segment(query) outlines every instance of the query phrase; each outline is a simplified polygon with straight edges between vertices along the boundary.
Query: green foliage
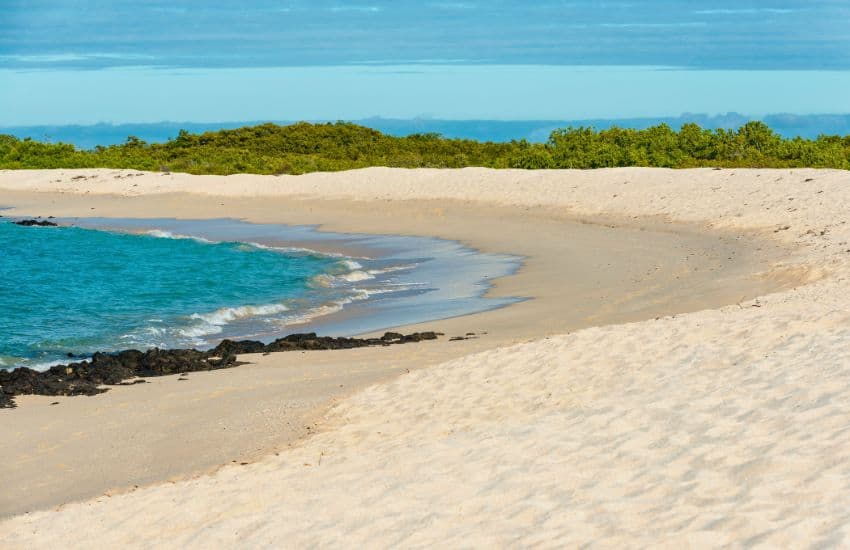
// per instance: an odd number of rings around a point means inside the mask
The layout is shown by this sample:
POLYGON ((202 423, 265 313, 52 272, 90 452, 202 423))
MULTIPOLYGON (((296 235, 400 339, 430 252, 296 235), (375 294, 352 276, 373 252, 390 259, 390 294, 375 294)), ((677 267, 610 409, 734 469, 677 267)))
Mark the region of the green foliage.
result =
POLYGON ((124 144, 79 151, 73 145, 43 143, 0 134, 0 168, 84 168, 97 167, 176 171, 203 174, 257 173, 262 174, 299 174, 317 171, 336 171, 374 166, 452 168, 473 166, 528 169, 645 166, 677 168, 696 167, 809 167, 850 168, 850 136, 821 136, 815 140, 782 138, 762 122, 750 122, 736 130, 708 130, 693 124, 684 124, 678 132, 664 124, 642 130, 615 127, 600 131, 585 127, 555 130, 546 144, 533 144, 524 140, 502 143, 444 138, 437 134, 416 134, 405 137, 388 136, 372 129, 344 122, 322 124, 299 123, 288 126, 270 124, 198 134, 183 132, 167 143, 149 144, 131 135, 124 144))
POLYGON ((551 153, 547 147, 537 144, 530 144, 525 140, 514 143, 518 150, 512 155, 508 165, 513 168, 530 169, 541 169, 554 168, 555 166, 551 153))

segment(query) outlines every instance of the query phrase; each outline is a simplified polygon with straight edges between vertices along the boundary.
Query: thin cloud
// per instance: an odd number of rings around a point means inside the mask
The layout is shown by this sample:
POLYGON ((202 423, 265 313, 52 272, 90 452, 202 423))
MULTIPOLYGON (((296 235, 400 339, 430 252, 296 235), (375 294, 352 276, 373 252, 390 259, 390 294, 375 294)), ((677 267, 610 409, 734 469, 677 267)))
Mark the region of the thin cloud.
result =
POLYGON ((139 54, 103 53, 65 53, 61 54, 40 54, 28 55, 18 54, 0 55, 0 61, 9 61, 25 63, 71 63, 94 60, 154 60, 154 56, 139 54))
POLYGON ((708 23, 702 22, 674 22, 670 23, 603 23, 599 24, 600 27, 611 28, 620 28, 624 29, 633 28, 670 28, 693 27, 704 27, 708 26, 708 23))
POLYGON ((338 6, 332 6, 326 9, 332 12, 354 12, 375 13, 383 11, 383 8, 376 6, 349 6, 342 5, 338 6))
POLYGON ((373 59, 348 63, 350 65, 455 65, 469 65, 486 62, 486 59, 454 58, 419 58, 417 59, 373 59))
POLYGON ((768 13, 769 14, 789 14, 800 10, 780 8, 728 8, 726 9, 709 9, 697 10, 692 13, 702 15, 752 15, 768 13))
POLYGON ((452 10, 467 10, 477 8, 476 4, 468 2, 439 2, 430 4, 431 7, 439 9, 452 10))

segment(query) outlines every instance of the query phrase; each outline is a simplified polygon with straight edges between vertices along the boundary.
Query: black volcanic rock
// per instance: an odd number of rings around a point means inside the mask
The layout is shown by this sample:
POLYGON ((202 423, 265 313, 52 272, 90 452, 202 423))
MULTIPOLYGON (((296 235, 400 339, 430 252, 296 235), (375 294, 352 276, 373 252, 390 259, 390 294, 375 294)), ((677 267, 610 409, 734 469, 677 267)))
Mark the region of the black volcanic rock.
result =
POLYGON ((54 227, 58 225, 53 222, 47 220, 25 219, 27 220, 20 220, 12 222, 16 225, 30 227, 34 226, 47 227, 54 227))
POLYGON ((236 360, 237 354, 313 350, 335 350, 409 343, 437 339, 440 333, 424 332, 407 335, 389 332, 378 338, 319 337, 314 333, 292 334, 267 344, 251 340, 236 341, 224 340, 212 350, 177 349, 163 350, 155 348, 142 352, 138 350, 126 350, 115 353, 95 353, 90 360, 55 366, 42 373, 22 366, 10 371, 0 369, 0 408, 14 408, 14 396, 30 394, 55 396, 94 395, 107 391, 102 385, 120 385, 131 379, 227 368, 245 364, 236 360))
POLYGON ((225 339, 211 351, 215 355, 221 357, 229 355, 252 353, 261 353, 266 351, 266 345, 260 341, 248 340, 236 341, 225 339))

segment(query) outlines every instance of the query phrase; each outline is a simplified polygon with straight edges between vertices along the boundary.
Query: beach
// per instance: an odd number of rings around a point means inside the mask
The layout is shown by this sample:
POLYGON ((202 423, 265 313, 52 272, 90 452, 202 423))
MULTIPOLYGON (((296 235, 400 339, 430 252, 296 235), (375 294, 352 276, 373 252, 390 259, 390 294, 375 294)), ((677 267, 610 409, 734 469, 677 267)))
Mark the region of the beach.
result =
POLYGON ((839 544, 846 538, 850 459, 850 337, 848 304, 850 176, 844 171, 743 169, 453 170, 373 168, 298 176, 196 176, 103 169, 0 171, 0 205, 4 216, 234 218, 256 223, 317 224, 326 231, 435 237, 454 240, 477 250, 523 257, 519 272, 493 281, 489 296, 523 298, 516 304, 482 313, 393 328, 444 332, 443 340, 390 348, 243 356, 250 364, 223 371, 160 378, 139 387, 118 387, 94 397, 20 396, 18 409, 1 412, 0 449, 4 479, 12 479, 0 503, 0 539, 5 547, 124 545, 171 547, 354 545, 385 547, 523 545, 681 546, 839 544), (451 342, 447 338, 470 333, 476 338, 451 342))

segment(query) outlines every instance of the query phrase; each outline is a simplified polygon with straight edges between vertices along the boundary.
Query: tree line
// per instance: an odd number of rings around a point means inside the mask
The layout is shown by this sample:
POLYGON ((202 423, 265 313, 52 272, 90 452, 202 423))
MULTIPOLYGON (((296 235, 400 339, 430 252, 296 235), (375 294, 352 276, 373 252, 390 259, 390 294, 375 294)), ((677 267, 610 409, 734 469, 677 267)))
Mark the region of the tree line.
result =
POLYGON ((317 171, 335 171, 376 166, 412 168, 444 168, 479 167, 536 169, 569 168, 582 169, 635 166, 676 168, 713 167, 791 168, 800 167, 850 169, 850 136, 820 136, 816 139, 784 138, 763 123, 754 121, 735 129, 705 129, 694 123, 684 124, 678 131, 665 124, 640 130, 615 127, 603 130, 584 127, 554 130, 546 143, 531 143, 525 140, 506 142, 485 142, 463 139, 448 139, 436 134, 416 134, 404 137, 391 136, 369 128, 346 122, 314 124, 304 122, 286 126, 268 124, 197 134, 181 131, 177 137, 164 143, 147 143, 131 135, 123 144, 84 150, 65 143, 47 143, 0 134, 0 169, 83 168, 115 168, 212 174, 252 173, 263 174, 300 174, 317 171))

